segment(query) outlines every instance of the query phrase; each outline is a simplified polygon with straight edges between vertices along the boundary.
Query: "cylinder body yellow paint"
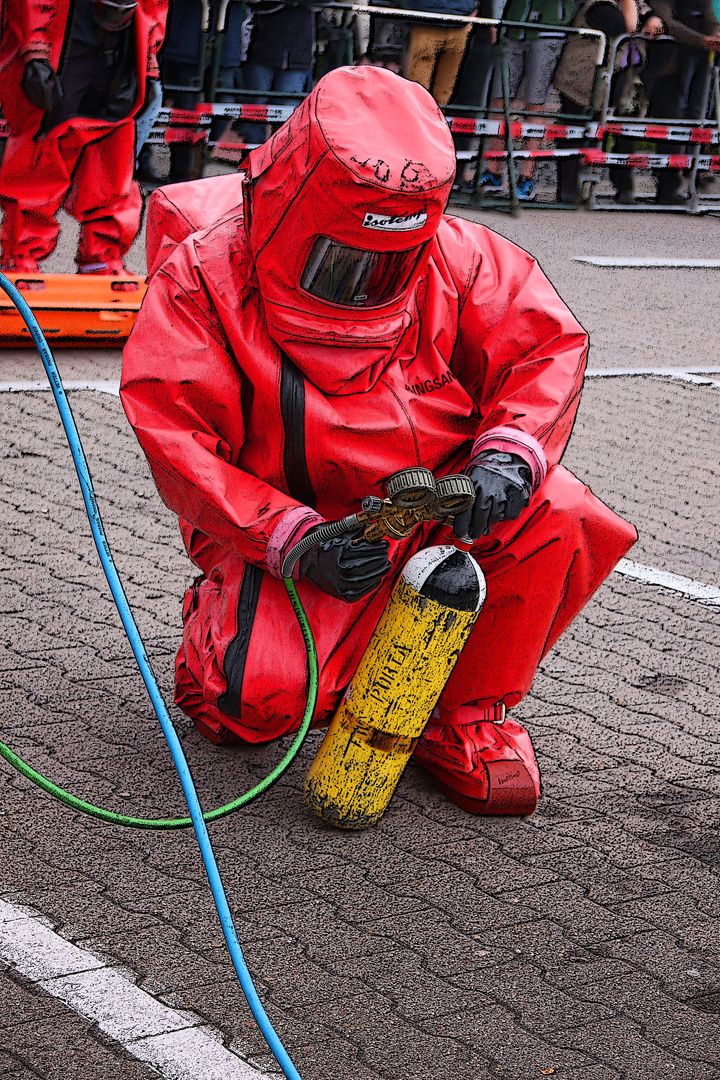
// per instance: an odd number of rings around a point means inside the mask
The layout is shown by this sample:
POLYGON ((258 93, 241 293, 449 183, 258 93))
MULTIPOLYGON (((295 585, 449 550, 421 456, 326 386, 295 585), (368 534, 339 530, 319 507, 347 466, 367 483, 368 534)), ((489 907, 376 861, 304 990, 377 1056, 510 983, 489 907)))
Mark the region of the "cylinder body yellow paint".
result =
POLYGON ((305 792, 307 802, 321 818, 342 829, 362 829, 376 823, 384 812, 478 616, 485 596, 484 578, 478 565, 468 554, 448 545, 419 551, 405 566, 342 703, 336 712, 306 779, 305 792))

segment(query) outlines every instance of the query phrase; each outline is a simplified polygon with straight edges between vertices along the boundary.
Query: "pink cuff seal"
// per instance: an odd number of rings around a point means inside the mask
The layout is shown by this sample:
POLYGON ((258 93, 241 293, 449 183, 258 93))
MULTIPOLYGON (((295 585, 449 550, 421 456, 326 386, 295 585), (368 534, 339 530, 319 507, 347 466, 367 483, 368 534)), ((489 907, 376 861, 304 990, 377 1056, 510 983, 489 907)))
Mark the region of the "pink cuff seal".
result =
MULTIPOLYGON (((267 568, 272 575, 278 578, 282 577, 281 570, 282 564, 289 549, 305 535, 312 528, 325 522, 323 517, 307 506, 297 506, 287 511, 282 517, 272 534, 267 546, 266 557, 267 568)), ((299 576, 299 564, 295 565, 293 576, 296 581, 299 576)))
POLYGON ((483 433, 477 438, 473 447, 471 457, 475 458, 481 451, 490 450, 496 450, 507 453, 514 453, 523 458, 531 471, 532 477, 532 489, 534 493, 546 477, 548 469, 546 456, 540 443, 532 436, 518 429, 510 427, 496 427, 483 433))

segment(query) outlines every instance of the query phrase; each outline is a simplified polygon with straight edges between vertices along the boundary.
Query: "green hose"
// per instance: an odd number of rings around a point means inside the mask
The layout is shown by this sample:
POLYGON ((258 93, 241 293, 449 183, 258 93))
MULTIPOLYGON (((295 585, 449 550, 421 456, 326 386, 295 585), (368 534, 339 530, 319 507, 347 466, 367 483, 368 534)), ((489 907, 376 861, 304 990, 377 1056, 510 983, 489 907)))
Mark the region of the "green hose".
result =
MULTIPOLYGON (((240 809, 256 799, 275 783, 287 770, 299 752, 311 724, 317 700, 318 690, 318 666, 316 649, 309 623, 292 578, 286 576, 283 580, 300 627, 307 652, 308 666, 308 698, 299 730, 290 748, 277 766, 256 786, 238 798, 218 808, 203 814, 205 822, 215 821, 240 809)), ((191 827, 193 823, 190 817, 171 819, 153 819, 137 818, 116 813, 93 805, 80 799, 54 784, 28 765, 4 744, 0 742, 0 755, 25 777, 43 790, 74 809, 104 821, 132 828, 167 831, 191 827)))

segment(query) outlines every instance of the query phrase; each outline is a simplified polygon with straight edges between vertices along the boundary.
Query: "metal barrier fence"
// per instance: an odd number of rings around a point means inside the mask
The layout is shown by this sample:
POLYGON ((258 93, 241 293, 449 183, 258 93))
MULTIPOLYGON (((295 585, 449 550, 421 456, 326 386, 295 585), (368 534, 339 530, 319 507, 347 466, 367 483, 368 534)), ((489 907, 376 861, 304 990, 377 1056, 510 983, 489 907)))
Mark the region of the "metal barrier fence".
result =
MULTIPOLYGON (((407 24, 437 24, 494 27, 500 36, 495 48, 495 62, 500 68, 503 93, 503 119, 490 115, 487 103, 475 106, 450 105, 444 109, 452 134, 480 139, 477 149, 457 151, 458 162, 475 163, 475 180, 466 191, 453 191, 453 203, 515 209, 519 206, 516 163, 528 158, 557 163, 564 158, 578 158, 586 193, 583 204, 590 209, 631 209, 613 204, 601 189, 603 167, 624 167, 638 171, 658 169, 688 170, 688 199, 684 206, 671 207, 690 213, 720 209, 720 198, 699 193, 697 182, 698 172, 720 173, 720 155, 707 154, 708 148, 720 141, 720 91, 717 66, 709 53, 701 116, 688 120, 611 117, 612 85, 618 51, 626 42, 639 38, 653 47, 657 41, 674 41, 666 36, 652 39, 626 34, 610 40, 600 31, 587 28, 448 15, 376 6, 334 3, 324 8, 348 16, 395 18, 407 24), (510 99, 507 57, 503 47, 503 33, 510 28, 585 36, 597 40, 592 98, 602 100, 595 117, 547 111, 514 111, 510 99), (507 160, 509 179, 507 195, 484 192, 478 182, 485 162, 500 158, 507 160), (660 153, 646 147, 622 153, 613 150, 609 140, 621 138, 646 143, 656 141, 685 144, 682 153, 660 153), (554 145, 535 149, 520 149, 517 144, 522 139, 548 140, 554 145), (503 139, 504 149, 488 149, 486 139, 503 139), (714 119, 708 119, 709 101, 714 100, 714 119), (569 141, 586 145, 562 146, 569 141)), ((296 106, 285 104, 252 104, 252 98, 300 100, 304 95, 220 88, 223 96, 236 98, 236 104, 215 102, 229 7, 237 0, 221 0, 214 37, 210 33, 208 0, 203 0, 203 53, 194 87, 166 86, 167 91, 199 92, 205 79, 207 101, 190 110, 163 109, 150 141, 174 144, 183 142, 226 152, 234 149, 239 159, 257 143, 237 141, 229 144, 210 137, 214 118, 278 125, 288 118, 296 106)), ((537 207, 563 205, 554 199, 527 204, 537 207)), ((654 209, 641 194, 635 209, 654 209)))
MULTIPOLYGON (((516 164, 528 157, 557 164, 564 158, 578 158, 585 194, 584 205, 591 209, 630 209, 614 205, 602 189, 602 168, 623 166, 636 171, 658 169, 688 170, 688 203, 678 209, 691 213, 720 210, 720 197, 700 194, 697 183, 699 172, 720 173, 720 156, 707 151, 720 141, 720 91, 718 67, 709 53, 702 116, 687 120, 611 117, 612 83, 618 50, 627 42, 642 35, 626 35, 610 40, 600 31, 587 28, 449 15, 370 5, 332 3, 323 6, 323 10, 337 12, 346 23, 357 16, 396 19, 410 25, 426 23, 494 28, 499 36, 494 61, 501 73, 502 115, 490 114, 489 105, 448 105, 444 110, 452 134, 479 140, 477 148, 457 150, 458 163, 475 163, 474 181, 453 191, 452 203, 517 210, 519 204, 516 164), (545 111, 514 110, 510 101, 507 57, 503 47, 503 34, 510 28, 575 35, 596 40, 593 100, 601 99, 595 116, 545 111), (485 162, 500 158, 507 161, 508 189, 488 194, 479 183, 485 162), (658 153, 641 144, 656 141, 684 144, 682 153, 658 153), (632 152, 617 152, 610 142, 619 139, 641 142, 632 152), (546 143, 538 149, 522 149, 517 143, 528 138, 546 143), (503 149, 488 148, 487 139, 503 140, 503 149), (713 120, 707 116, 711 100, 714 104, 713 120)), ((286 121, 303 96, 289 92, 256 91, 218 86, 230 6, 239 0, 220 0, 215 27, 211 26, 210 0, 201 0, 200 59, 196 76, 187 85, 164 84, 165 94, 204 96, 192 109, 162 108, 148 141, 152 144, 188 144, 197 148, 200 169, 207 164, 213 151, 236 155, 237 162, 257 143, 227 138, 217 130, 222 120, 275 125, 286 121), (217 102, 218 93, 231 101, 217 102)), ((555 199, 524 204, 537 207, 563 206, 555 199)), ((654 209, 641 194, 636 209, 654 209)))
MULTIPOLYGON (((290 100, 300 101, 305 95, 219 87, 218 81, 229 8, 236 0, 222 0, 213 38, 209 24, 210 12, 207 0, 202 0, 204 13, 199 71, 192 85, 182 86, 165 84, 166 93, 199 94, 204 80, 206 101, 190 109, 165 108, 159 115, 150 142, 171 144, 188 143, 202 148, 206 155, 214 150, 237 153, 238 159, 258 143, 235 141, 230 144, 211 136, 217 118, 274 124, 281 123, 291 115, 294 106, 285 104, 290 100), (220 103, 215 100, 218 94, 237 100, 237 104, 220 103), (270 104, 252 104, 252 98, 261 98, 270 104), (284 104, 271 104, 280 99, 284 104)), ((528 30, 528 23, 469 16, 444 15, 436 12, 419 12, 407 9, 354 4, 332 3, 323 6, 323 10, 342 13, 344 18, 360 16, 396 19, 404 23, 495 28, 498 32, 510 28, 528 30)), ((504 103, 504 120, 499 122, 487 117, 487 106, 449 106, 444 110, 453 134, 479 136, 498 134, 506 135, 509 149, 510 205, 517 206, 514 161, 522 153, 514 151, 512 140, 516 128, 508 101, 504 103)), ((597 42, 595 54, 595 80, 600 78, 603 58, 607 51, 607 39, 602 32, 586 28, 548 26, 533 22, 531 29, 580 36, 597 42)), ((576 128, 547 123, 542 130, 549 137, 561 137, 561 129, 571 130, 576 138, 578 117, 569 117, 576 122, 576 128)), ((479 151, 471 152, 460 150, 457 160, 475 159, 480 162, 479 151)), ((524 126, 522 132, 538 138, 537 125, 524 126)), ((473 190, 471 202, 482 204, 482 193, 473 190)), ((499 49, 503 80, 506 86, 506 65, 499 49)), ((459 194, 453 201, 463 201, 459 194)))

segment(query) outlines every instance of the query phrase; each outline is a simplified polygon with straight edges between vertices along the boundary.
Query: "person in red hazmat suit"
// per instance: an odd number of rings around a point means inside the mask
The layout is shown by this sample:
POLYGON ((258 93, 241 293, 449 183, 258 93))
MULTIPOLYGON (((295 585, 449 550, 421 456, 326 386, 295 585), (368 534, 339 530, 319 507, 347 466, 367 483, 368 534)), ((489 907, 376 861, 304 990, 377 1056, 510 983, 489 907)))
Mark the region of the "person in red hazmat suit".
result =
MULTIPOLYGON (((188 554, 201 572, 184 600, 184 638, 176 664, 176 702, 214 743, 235 737, 255 744, 297 729, 306 699, 306 653, 281 578, 283 557, 305 532, 357 510, 364 495, 384 496, 384 480, 401 468, 422 465, 438 476, 465 470, 475 484, 476 504, 453 522, 456 535, 468 533, 487 580, 487 600, 415 753, 450 798, 475 813, 528 813, 540 795, 539 773, 528 733, 505 713, 529 691, 538 663, 637 537, 635 532, 558 463, 569 437, 580 395, 588 338, 528 253, 480 225, 443 215, 455 173, 453 142, 443 115, 427 91, 383 68, 339 68, 326 75, 285 125, 248 157, 247 174, 156 191, 149 221, 150 286, 124 353, 121 397, 165 503, 177 513, 188 554)), ((417 549, 453 540, 448 526, 429 523, 404 540, 351 545, 351 537, 336 538, 302 557, 295 574, 319 653, 320 685, 315 723, 328 720, 350 682, 402 568, 417 549)))
POLYGON ((159 76, 156 55, 162 43, 169 0, 6 0, 0 51, 0 98, 10 130, 0 170, 0 201, 5 215, 0 232, 3 269, 34 272, 55 247, 59 228, 55 216, 61 205, 81 223, 77 262, 80 273, 124 274, 123 259, 138 231, 142 205, 139 191, 133 180, 135 141, 134 115, 143 108, 148 80, 159 76))

